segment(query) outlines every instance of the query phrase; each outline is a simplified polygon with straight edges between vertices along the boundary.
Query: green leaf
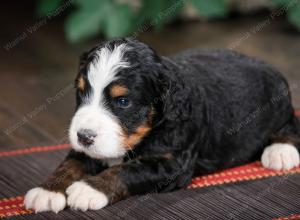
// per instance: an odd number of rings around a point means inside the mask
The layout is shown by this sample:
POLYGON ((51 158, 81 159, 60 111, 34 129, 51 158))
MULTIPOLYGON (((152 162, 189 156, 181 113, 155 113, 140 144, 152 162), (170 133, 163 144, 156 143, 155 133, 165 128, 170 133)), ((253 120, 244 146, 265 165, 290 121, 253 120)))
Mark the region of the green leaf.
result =
POLYGON ((124 36, 129 33, 129 30, 131 30, 131 26, 133 17, 132 12, 129 6, 130 5, 123 4, 121 5, 114 5, 114 7, 111 7, 109 12, 108 15, 110 15, 106 18, 106 22, 104 30, 106 37, 111 38, 124 36))
POLYGON ((288 10, 288 20, 300 30, 300 3, 298 3, 296 4, 288 10))
POLYGON ((209 18, 221 18, 225 17, 228 13, 228 7, 225 1, 226 0, 192 0, 193 3, 195 7, 196 7, 200 14, 205 16, 209 18))
POLYGON ((37 12, 38 16, 43 17, 41 16, 46 16, 48 14, 52 12, 60 6, 61 2, 61 0, 38 0, 37 5, 37 12))
POLYGON ((271 0, 272 4, 276 6, 283 6, 289 4, 290 1, 293 1, 291 0, 271 0))
POLYGON ((164 1, 160 0, 153 0, 151 1, 147 0, 143 0, 142 4, 141 15, 150 19, 158 15, 158 12, 159 14, 161 10, 163 10, 164 1))
POLYGON ((156 25, 154 26, 155 30, 161 30, 164 25, 174 19, 178 13, 183 7, 184 5, 184 1, 182 0, 165 0, 165 1, 163 9, 159 14, 159 16, 156 25))
POLYGON ((143 0, 142 3, 142 7, 138 16, 141 23, 149 22, 152 23, 150 24, 155 26, 156 25, 159 23, 159 14, 163 11, 164 7, 164 1, 160 0, 153 0, 151 1, 147 0, 143 0))
POLYGON ((174 18, 182 8, 184 4, 184 0, 154 0, 150 1, 148 0, 144 0, 143 2, 142 9, 140 13, 140 17, 142 17, 144 21, 150 22, 152 26, 153 25, 154 29, 158 30, 162 28, 165 24, 174 18))
POLYGON ((101 7, 102 4, 106 4, 106 1, 108 0, 73 0, 73 4, 77 6, 80 10, 90 10, 92 11, 97 8, 101 7))
MULTIPOLYGON (((101 0, 103 1, 98 1, 98 5, 95 4, 95 6, 93 9, 81 8, 78 10, 74 12, 68 17, 65 25, 65 29, 67 37, 67 39, 71 42, 77 42, 81 40, 86 39, 100 32, 101 28, 103 28, 105 20, 107 17, 107 11, 109 11, 111 6, 111 2, 107 0, 101 0)), ((88 0, 86 4, 88 4, 88 0)), ((84 4, 86 3, 81 3, 84 4)))

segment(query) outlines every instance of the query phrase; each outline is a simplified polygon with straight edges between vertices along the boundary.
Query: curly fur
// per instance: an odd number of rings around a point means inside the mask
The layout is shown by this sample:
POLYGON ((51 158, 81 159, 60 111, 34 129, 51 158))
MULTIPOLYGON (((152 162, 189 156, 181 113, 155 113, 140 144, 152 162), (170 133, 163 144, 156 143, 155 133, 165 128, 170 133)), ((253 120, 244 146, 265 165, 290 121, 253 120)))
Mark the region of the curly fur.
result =
MULTIPOLYGON (((46 183, 41 185, 48 190, 61 191, 65 192, 66 188, 78 181, 82 181, 90 187, 104 194, 111 204, 132 195, 154 192, 169 191, 184 187, 190 182, 193 176, 212 172, 246 163, 260 158, 265 148, 273 143, 284 142, 299 148, 299 123, 293 114, 294 110, 292 106, 290 92, 287 82, 277 70, 264 62, 229 50, 213 49, 194 49, 188 50, 169 58, 159 56, 147 45, 135 40, 127 38, 113 40, 95 47, 81 57, 78 77, 81 84, 77 91, 77 111, 86 106, 85 101, 93 90, 93 83, 89 82, 89 67, 103 58, 96 55, 105 47, 112 52, 121 45, 127 48, 118 59, 127 64, 126 68, 115 69, 115 76, 101 92, 103 103, 99 103, 113 116, 121 131, 119 148, 124 148, 125 153, 117 158, 108 158, 98 152, 88 153, 93 147, 77 145, 85 150, 78 152, 72 151, 66 160, 51 178, 59 176, 63 167, 67 164, 72 175, 67 176, 68 183, 57 183, 55 187, 46 183), (121 108, 115 105, 115 97, 110 97, 110 88, 114 85, 121 85, 132 104, 127 108, 121 108), (78 164, 82 167, 80 175, 73 175, 78 164), (75 166, 70 166, 70 160, 77 161, 75 166), (125 148, 130 141, 131 145, 130 149, 125 148), (283 137, 274 141, 273 137, 283 137), (111 159, 119 163, 109 163, 111 159)), ((86 209, 89 204, 81 204, 86 209)), ((105 147, 100 144, 95 147, 105 147)))

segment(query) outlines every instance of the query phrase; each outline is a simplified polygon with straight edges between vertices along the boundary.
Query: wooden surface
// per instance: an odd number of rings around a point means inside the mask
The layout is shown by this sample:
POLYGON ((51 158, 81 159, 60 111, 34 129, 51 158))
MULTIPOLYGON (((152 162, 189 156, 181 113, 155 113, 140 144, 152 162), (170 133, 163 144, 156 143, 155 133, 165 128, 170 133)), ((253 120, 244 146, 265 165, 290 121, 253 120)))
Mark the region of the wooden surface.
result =
MULTIPOLYGON (((32 15, 31 6, 22 4, 1 7, 0 12, 1 35, 0 40, 1 49, 0 56, 0 79, 1 85, 0 100, 0 146, 13 148, 40 145, 57 144, 67 142, 67 131, 74 109, 74 91, 72 87, 77 68, 77 63, 79 54, 102 40, 99 37, 88 42, 74 45, 70 44, 65 40, 63 30, 63 19, 60 15, 39 26, 39 19, 32 15), (18 40, 16 45, 10 49, 6 48, 8 44, 18 40), (19 40, 23 32, 27 33, 26 38, 19 40), (30 33, 29 28, 38 27, 35 32, 30 33)), ((159 33, 151 32, 139 33, 137 38, 149 44, 161 54, 168 55, 192 47, 231 47, 235 45, 234 49, 266 60, 279 68, 293 85, 293 100, 296 107, 300 108, 300 90, 299 86, 300 80, 300 36, 288 25, 283 16, 266 23, 271 14, 266 12, 259 15, 231 19, 224 21, 214 21, 209 23, 193 22, 170 25, 163 31, 159 33), (252 32, 256 29, 257 33, 252 32)))
MULTIPOLYGON (((54 18, 39 26, 39 19, 32 16, 32 3, 28 1, 24 2, 16 1, 8 6, 0 6, 0 24, 1 28, 0 41, 0 80, 1 84, 0 101, 0 151, 36 146, 58 144, 68 142, 67 131, 74 109, 74 99, 73 80, 76 74, 78 57, 80 53, 101 41, 99 37, 88 42, 74 45, 65 41, 63 30, 63 17, 59 16, 54 18), (13 47, 8 50, 7 43, 15 43, 13 47), (36 31, 30 33, 27 29, 37 27, 36 31), (23 32, 27 34, 21 40, 23 32)), ((90 212, 85 214, 75 213, 69 210, 63 212, 58 216, 52 213, 43 213, 37 216, 29 215, 16 219, 66 219, 91 219, 95 218, 118 219, 128 217, 139 219, 146 217, 156 219, 196 218, 201 219, 223 219, 227 217, 233 219, 266 219, 300 213, 299 188, 300 175, 292 175, 287 179, 283 177, 276 177, 264 180, 230 185, 226 187, 220 186, 202 189, 182 190, 175 193, 147 195, 143 197, 135 197, 112 206, 98 212, 90 212)), ((280 69, 288 79, 292 86, 293 101, 296 108, 300 108, 300 37, 285 20, 283 16, 270 21, 270 13, 266 12, 261 14, 242 18, 234 18, 224 21, 214 21, 209 23, 193 22, 168 26, 165 30, 159 33, 151 32, 139 33, 137 38, 149 44, 161 54, 166 55, 172 54, 187 48, 196 47, 219 47, 228 48, 234 46, 237 51, 264 59, 280 69)), ((24 194, 29 189, 42 182, 60 162, 65 155, 66 150, 1 158, 0 193, 2 198, 24 194)))

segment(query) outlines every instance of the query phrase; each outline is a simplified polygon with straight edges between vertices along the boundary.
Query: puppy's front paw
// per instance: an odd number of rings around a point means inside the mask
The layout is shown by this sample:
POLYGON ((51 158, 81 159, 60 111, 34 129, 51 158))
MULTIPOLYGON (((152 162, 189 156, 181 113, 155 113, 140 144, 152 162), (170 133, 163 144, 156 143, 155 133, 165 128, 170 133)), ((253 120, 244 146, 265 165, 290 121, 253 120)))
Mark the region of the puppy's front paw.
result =
POLYGON ((25 196, 24 202, 26 209, 33 209, 36 211, 34 212, 51 211, 57 213, 65 208, 66 204, 66 199, 64 195, 62 193, 58 192, 52 192, 47 190, 40 187, 38 187, 30 190, 29 190, 25 196))
POLYGON ((275 143, 277 144, 273 144, 265 149, 262 155, 261 161, 264 167, 266 168, 278 170, 288 170, 298 166, 299 164, 299 153, 295 146, 294 146, 290 144, 285 144, 275 143))
POLYGON ((73 209, 85 211, 89 209, 90 210, 96 210, 100 209, 104 207, 108 204, 108 200, 107 196, 103 193, 93 188, 86 183, 82 181, 79 181, 72 184, 72 185, 67 188, 66 192, 68 196, 67 201, 68 205, 73 209))

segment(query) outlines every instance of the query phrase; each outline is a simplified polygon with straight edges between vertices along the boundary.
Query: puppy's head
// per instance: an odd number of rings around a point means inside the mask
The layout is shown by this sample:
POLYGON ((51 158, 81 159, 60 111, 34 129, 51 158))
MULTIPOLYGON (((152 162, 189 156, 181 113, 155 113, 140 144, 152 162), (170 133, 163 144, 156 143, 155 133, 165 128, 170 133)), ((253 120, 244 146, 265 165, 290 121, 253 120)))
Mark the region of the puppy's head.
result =
POLYGON ((160 92, 159 77, 162 67, 160 59, 151 48, 144 44, 134 40, 128 39, 117 39, 96 47, 82 56, 80 61, 79 72, 76 80, 77 98, 77 105, 76 112, 72 120, 69 133, 72 146, 75 150, 85 153, 94 158, 113 158, 122 157, 127 151, 132 149, 144 139, 151 131, 156 111, 155 107, 158 103, 158 99, 160 92))

